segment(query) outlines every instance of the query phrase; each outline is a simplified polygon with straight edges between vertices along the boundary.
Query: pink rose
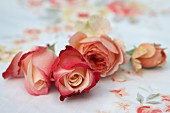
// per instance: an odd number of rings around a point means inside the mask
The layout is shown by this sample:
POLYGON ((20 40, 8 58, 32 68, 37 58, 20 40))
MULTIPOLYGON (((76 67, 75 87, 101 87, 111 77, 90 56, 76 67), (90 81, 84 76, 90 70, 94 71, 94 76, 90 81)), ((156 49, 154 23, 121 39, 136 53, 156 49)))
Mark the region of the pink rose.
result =
POLYGON ((100 74, 97 72, 93 71, 90 67, 89 63, 86 60, 77 50, 70 46, 66 46, 66 49, 60 52, 59 56, 56 60, 54 64, 53 71, 53 76, 55 80, 55 84, 59 91, 61 95, 60 98, 60 100, 64 100, 65 98, 77 93, 88 92, 89 92, 90 89, 96 85, 100 78, 100 74))
POLYGON ((4 79, 5 78, 10 77, 19 77, 24 75, 25 79, 25 86, 28 92, 33 95, 38 95, 47 94, 50 84, 50 82, 52 71, 51 69, 56 57, 55 53, 51 50, 45 47, 41 47, 39 46, 37 47, 25 54, 21 55, 22 53, 20 52, 16 55, 8 68, 3 74, 4 79))
POLYGON ((138 108, 137 109, 137 113, 163 113, 161 112, 163 111, 158 108, 153 108, 149 106, 142 106, 138 108))
POLYGON ((102 35, 98 37, 87 37, 87 35, 81 32, 77 32, 76 34, 71 37, 69 41, 70 45, 77 49, 82 54, 83 54, 86 59, 90 62, 92 69, 101 73, 101 77, 105 77, 110 75, 114 73, 118 70, 120 64, 123 64, 125 61, 126 56, 125 52, 125 48, 123 45, 123 43, 117 40, 113 40, 107 36, 102 35))
POLYGON ((133 67, 136 72, 141 71, 139 70, 143 68, 141 67, 147 68, 151 68, 164 65, 166 62, 166 55, 163 48, 162 47, 161 49, 159 44, 155 44, 143 43, 144 44, 140 44, 139 47, 137 47, 134 51, 132 55, 132 61, 133 67))

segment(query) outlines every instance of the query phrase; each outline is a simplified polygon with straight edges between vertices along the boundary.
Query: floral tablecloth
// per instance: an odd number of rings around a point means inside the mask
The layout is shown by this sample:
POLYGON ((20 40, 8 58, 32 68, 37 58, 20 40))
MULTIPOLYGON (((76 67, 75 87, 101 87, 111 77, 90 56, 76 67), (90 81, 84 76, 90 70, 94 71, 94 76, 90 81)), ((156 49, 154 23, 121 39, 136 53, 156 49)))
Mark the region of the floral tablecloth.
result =
MULTIPOLYGON (((86 20, 90 15, 95 14, 101 15, 109 19, 112 26, 112 30, 109 35, 113 38, 118 37, 122 39, 126 44, 127 49, 131 50, 134 46, 143 42, 160 43, 166 49, 167 57, 170 53, 169 47, 170 37, 169 35, 170 31, 170 0, 122 0, 118 1, 110 0, 65 0, 61 1, 57 0, 1 0, 0 3, 0 71, 1 74, 8 66, 13 56, 19 51, 28 49, 35 45, 43 45, 56 43, 56 54, 58 54, 60 50, 65 48, 65 46, 68 42, 69 37, 76 32, 74 28, 75 22, 79 20, 86 20)), ((37 113, 50 113, 54 112, 59 113, 161 113, 170 112, 170 65, 170 61, 169 57, 167 59, 167 64, 163 67, 150 70, 144 69, 142 70, 143 74, 142 76, 137 75, 132 69, 130 63, 123 66, 113 75, 105 78, 102 78, 97 85, 90 93, 77 95, 67 99, 63 102, 59 100, 59 93, 53 85, 48 95, 40 96, 32 96, 28 94, 24 87, 23 78, 4 80, 1 75, 0 80, 0 113, 28 113, 32 112, 37 113)))

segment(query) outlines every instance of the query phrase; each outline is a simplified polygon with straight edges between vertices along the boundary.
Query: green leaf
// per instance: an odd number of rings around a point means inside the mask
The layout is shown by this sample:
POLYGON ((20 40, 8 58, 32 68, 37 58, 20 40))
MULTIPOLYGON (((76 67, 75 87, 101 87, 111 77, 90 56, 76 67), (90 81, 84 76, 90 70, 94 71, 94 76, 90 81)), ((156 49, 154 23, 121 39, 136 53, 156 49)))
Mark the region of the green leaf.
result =
POLYGON ((57 43, 55 43, 51 45, 49 44, 47 44, 48 49, 49 49, 55 52, 55 44, 57 43))
POLYGON ((141 94, 138 93, 137 96, 137 98, 136 98, 139 103, 142 104, 143 104, 144 98, 141 94))
POLYGON ((155 98, 161 95, 158 93, 156 94, 152 94, 147 97, 147 100, 150 100, 155 98))
POLYGON ((145 103, 152 104, 161 104, 161 102, 155 101, 149 101, 145 103))

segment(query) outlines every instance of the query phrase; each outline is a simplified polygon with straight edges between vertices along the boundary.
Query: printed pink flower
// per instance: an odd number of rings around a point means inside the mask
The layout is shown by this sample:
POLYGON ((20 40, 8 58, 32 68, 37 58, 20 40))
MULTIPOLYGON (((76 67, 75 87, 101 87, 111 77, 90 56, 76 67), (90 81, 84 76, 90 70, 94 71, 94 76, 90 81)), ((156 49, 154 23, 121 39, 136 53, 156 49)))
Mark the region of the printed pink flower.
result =
POLYGON ((117 40, 113 40, 107 36, 102 35, 97 37, 87 37, 87 35, 81 32, 78 32, 72 36, 69 41, 70 45, 77 49, 81 54, 83 54, 86 59, 90 62, 92 69, 101 73, 101 77, 105 77, 110 75, 114 73, 118 70, 120 64, 121 64, 125 63, 126 59, 125 48, 122 42, 121 42, 117 40))
POLYGON ((118 89, 109 91, 116 94, 115 95, 119 97, 128 96, 128 94, 125 90, 125 88, 122 88, 118 89))
POLYGON ((86 60, 77 50, 70 46, 66 46, 66 49, 60 52, 59 56, 56 60, 53 69, 53 76, 55 80, 55 84, 59 91, 61 95, 60 98, 60 100, 64 100, 65 98, 77 93, 88 92, 93 87, 94 87, 99 80, 100 78, 100 74, 97 72, 93 71, 90 67, 89 63, 86 60))
POLYGON ((150 106, 142 106, 137 108, 137 113, 163 113, 161 109, 157 108, 153 108, 150 106))
POLYGON ((163 95, 162 97, 162 101, 166 101, 170 102, 170 95, 163 95))
POLYGON ((166 62, 166 55, 163 48, 162 47, 161 49, 159 44, 154 44, 144 43, 140 45, 139 44, 139 48, 138 46, 134 51, 132 55, 132 61, 133 67, 136 72, 139 72, 142 67, 147 68, 151 68, 164 65, 166 62))
POLYGON ((166 107, 166 111, 170 111, 170 95, 163 95, 162 97, 162 101, 163 101, 167 108, 166 107))
POLYGON ((28 4, 32 7, 38 7, 43 5, 44 1, 45 0, 28 0, 28 4))
POLYGON ((117 2, 113 2, 109 4, 108 3, 108 8, 117 15, 127 15, 128 11, 129 11, 126 6, 124 2, 123 2, 115 1, 117 2))
POLYGON ((40 95, 47 94, 50 86, 50 82, 52 71, 52 65, 53 65, 56 58, 56 56, 54 52, 46 47, 41 47, 39 46, 33 49, 33 50, 29 52, 24 54, 21 58, 19 62, 19 66, 21 70, 24 74, 25 78, 25 86, 28 92, 33 95, 40 95))
POLYGON ((25 77, 25 86, 28 92, 33 95, 40 95, 48 93, 48 88, 49 90, 51 76, 52 70, 52 66, 56 58, 56 57, 55 53, 51 50, 45 47, 41 47, 39 46, 26 53, 22 55, 22 52, 19 52, 14 58, 9 66, 6 71, 2 74, 4 78, 13 77, 20 77, 24 75, 25 77))
POLYGON ((168 106, 165 108, 165 112, 170 112, 170 106, 168 106))
POLYGON ((115 1, 113 2, 108 4, 107 7, 114 13, 119 16, 135 16, 140 14, 143 12, 138 8, 136 7, 138 6, 132 5, 133 6, 128 6, 125 2, 115 1))
POLYGON ((123 100, 115 103, 119 106, 116 106, 120 108, 118 109, 125 110, 123 111, 128 110, 129 110, 130 106, 130 104, 128 103, 131 103, 125 100, 123 100))
POLYGON ((49 0, 49 3, 53 6, 57 8, 59 8, 61 4, 60 4, 58 0, 49 0))

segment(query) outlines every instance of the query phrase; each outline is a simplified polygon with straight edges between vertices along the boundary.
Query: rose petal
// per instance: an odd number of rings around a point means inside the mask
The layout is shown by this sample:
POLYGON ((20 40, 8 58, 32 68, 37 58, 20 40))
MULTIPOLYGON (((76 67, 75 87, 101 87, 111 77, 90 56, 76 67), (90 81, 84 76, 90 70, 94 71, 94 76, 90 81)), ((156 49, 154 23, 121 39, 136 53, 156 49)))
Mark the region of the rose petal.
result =
POLYGON ((34 48, 30 51, 24 54, 23 54, 18 63, 19 68, 18 73, 19 74, 20 74, 22 63, 22 61, 30 55, 33 54, 33 53, 38 51, 39 52, 43 51, 47 48, 44 47, 38 46, 34 48))
POLYGON ((65 97, 75 92, 72 90, 70 90, 64 86, 59 82, 55 82, 56 88, 57 86, 61 96, 64 97, 65 97))
POLYGON ((53 64, 56 58, 56 57, 55 53, 51 50, 47 49, 47 47, 45 47, 37 46, 37 47, 27 53, 24 54, 21 58, 18 64, 20 68, 19 70, 21 69, 22 61, 30 55, 33 55, 33 64, 37 67, 38 67, 42 70, 44 70, 45 74, 48 75, 49 75, 51 71, 51 67, 53 64), (45 59, 45 63, 44 61, 45 59))
POLYGON ((94 44, 100 51, 105 53, 108 54, 108 49, 106 49, 106 47, 101 44, 103 43, 94 43, 94 44))
POLYGON ((146 58, 148 59, 144 58, 139 58, 140 61, 142 66, 146 68, 149 68, 154 67, 158 65, 162 62, 162 58, 161 49, 157 49, 155 53, 151 58, 146 58))
POLYGON ((166 64, 166 59, 167 57, 164 51, 164 49, 161 49, 162 60, 161 63, 157 66, 161 66, 165 64, 166 64))
POLYGON ((119 38, 115 38, 114 41, 116 44, 117 45, 122 49, 124 55, 122 56, 124 56, 124 60, 123 64, 126 63, 128 63, 131 57, 130 55, 126 54, 126 50, 125 43, 121 40, 119 38))
POLYGON ((132 58, 140 58, 138 57, 144 58, 148 58, 152 57, 155 53, 156 52, 155 48, 153 44, 141 44, 134 52, 132 55, 132 58))
POLYGON ((140 61, 136 59, 132 59, 133 70, 134 68, 135 72, 139 72, 140 69, 142 69, 142 66, 140 61))
POLYGON ((54 70, 53 71, 54 80, 55 78, 56 80, 61 78, 62 76, 67 74, 68 73, 72 72, 74 69, 75 68, 71 69, 67 70, 68 69, 64 69, 59 66, 54 70))
POLYGON ((133 52, 132 57, 132 58, 136 59, 134 58, 138 58, 142 56, 147 53, 147 50, 144 48, 138 48, 133 52))
POLYGON ((70 37, 69 44, 75 48, 79 48, 79 41, 87 37, 86 34, 85 34, 81 32, 79 32, 75 33, 71 38, 70 37))
POLYGON ((124 51, 118 46, 120 45, 116 45, 117 49, 119 52, 120 53, 116 55, 115 53, 115 57, 114 55, 115 59, 114 64, 113 63, 111 68, 110 66, 110 70, 106 73, 107 75, 107 76, 112 74, 116 72, 118 70, 119 66, 119 65, 124 63, 124 51))
POLYGON ((51 67, 53 64, 56 58, 56 55, 55 54, 52 50, 48 49, 43 50, 45 51, 40 51, 42 50, 33 53, 33 57, 32 61, 33 59, 33 64, 37 67, 38 67, 45 72, 46 75, 50 75, 51 71, 51 67))
POLYGON ((22 55, 22 52, 18 52, 20 53, 17 53, 15 57, 13 59, 6 71, 2 73, 3 78, 5 79, 9 77, 23 77, 23 74, 21 73, 18 74, 19 66, 18 68, 18 63, 22 55))
POLYGON ((44 78, 40 72, 39 69, 37 69, 33 64, 32 73, 32 80, 35 88, 35 84, 37 88, 37 89, 41 89, 43 85, 42 84, 39 88, 37 85, 39 84, 36 84, 40 81, 43 81, 44 83, 44 78))
POLYGON ((27 75, 25 75, 25 86, 27 90, 31 95, 35 95, 35 96, 47 94, 50 86, 50 84, 49 77, 48 79, 43 71, 32 65, 32 61, 30 59, 30 62, 28 64, 27 75), (39 76, 41 76, 39 80, 41 80, 45 83, 44 84, 40 84, 43 86, 35 87, 35 83, 37 82, 35 82, 33 77, 38 75, 36 74, 38 73, 39 76), (35 71, 39 71, 39 72, 33 73, 36 72, 32 70, 35 70, 35 67, 37 70, 35 71))
MULTIPOLYGON (((25 75, 27 75, 28 67, 28 65, 31 59, 31 63, 32 62, 31 58, 32 60, 32 54, 31 54, 26 57, 25 58, 22 62, 22 63, 21 67, 20 67, 22 71, 24 74, 25 75)), ((31 69, 31 71, 32 71, 32 70, 31 69)))
POLYGON ((155 54, 156 50, 153 44, 141 44, 140 46, 146 49, 147 53, 141 56, 141 58, 150 58, 155 54))
POLYGON ((92 71, 92 75, 90 80, 92 80, 90 85, 83 91, 88 92, 89 92, 91 88, 93 88, 97 83, 100 79, 100 73, 98 72, 92 71))
POLYGON ((59 56, 60 58, 60 66, 65 69, 69 69, 73 67, 78 64, 87 65, 83 56, 75 49, 70 46, 67 46, 65 50, 61 51, 59 56))
POLYGON ((87 43, 94 42, 92 43, 96 42, 100 42, 109 50, 116 54, 118 54, 118 52, 116 48, 112 42, 114 42, 109 38, 107 38, 104 36, 100 37, 89 37, 84 39, 79 42, 82 43, 87 43))

